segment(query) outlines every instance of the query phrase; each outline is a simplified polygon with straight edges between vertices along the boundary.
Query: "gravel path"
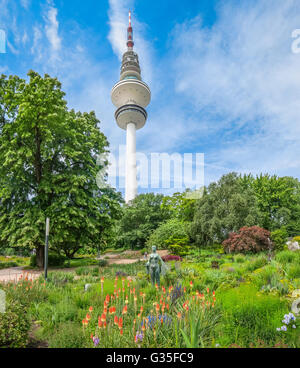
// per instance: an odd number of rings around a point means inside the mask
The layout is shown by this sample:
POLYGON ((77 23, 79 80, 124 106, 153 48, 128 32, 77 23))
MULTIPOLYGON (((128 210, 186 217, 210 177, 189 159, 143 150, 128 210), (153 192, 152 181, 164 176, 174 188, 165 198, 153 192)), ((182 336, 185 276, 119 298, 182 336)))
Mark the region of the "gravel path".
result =
MULTIPOLYGON (((12 281, 15 282, 19 280, 21 276, 26 277, 26 276, 30 279, 36 280, 43 272, 42 270, 24 270, 23 267, 14 267, 0 270, 0 282, 8 282, 12 281)), ((107 260, 109 264, 132 264, 139 261, 146 261, 142 255, 138 258, 120 258, 125 256, 123 255, 128 255, 128 257, 132 256, 136 252, 132 251, 127 251, 121 254, 112 253, 103 255, 110 258, 107 260)), ((75 270, 75 268, 64 268, 60 269, 48 270, 50 271, 58 271, 71 272, 75 270)), ((167 250, 158 251, 160 256, 164 256, 168 254, 167 250)))

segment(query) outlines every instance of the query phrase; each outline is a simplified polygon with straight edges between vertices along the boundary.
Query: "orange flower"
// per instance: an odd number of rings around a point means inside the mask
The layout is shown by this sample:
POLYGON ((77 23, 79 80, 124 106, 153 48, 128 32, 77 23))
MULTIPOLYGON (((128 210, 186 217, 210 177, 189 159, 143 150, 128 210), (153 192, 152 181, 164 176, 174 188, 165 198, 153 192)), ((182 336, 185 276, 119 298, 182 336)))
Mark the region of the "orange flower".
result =
POLYGON ((104 322, 106 321, 106 315, 104 312, 101 316, 101 321, 104 322))
POLYGON ((88 314, 87 313, 86 318, 88 321, 91 319, 91 316, 88 314))
POLYGON ((127 314, 127 309, 128 309, 126 304, 123 308, 122 312, 123 316, 125 314, 127 314))
POLYGON ((104 277, 101 278, 101 283, 104 283, 104 277))
POLYGON ((167 304, 166 307, 169 312, 169 304, 167 304))
POLYGON ((118 323, 119 330, 120 329, 124 328, 123 327, 123 319, 124 318, 120 317, 118 323))
POLYGON ((103 324, 103 327, 106 328, 107 326, 106 320, 103 324))
POLYGON ((207 288, 207 293, 209 293, 209 288, 207 288))
POLYGON ((129 303, 128 298, 128 296, 126 296, 125 300, 125 304, 128 304, 129 303))
POLYGON ((114 317, 114 324, 117 325, 118 325, 119 321, 117 315, 114 317))
POLYGON ((160 309, 160 307, 158 303, 156 305, 156 312, 158 313, 160 309))
POLYGON ((186 287, 184 287, 184 293, 186 293, 186 287))
POLYGON ((120 329, 120 335, 123 336, 123 329, 120 329))
POLYGON ((108 294, 106 297, 106 303, 108 304, 110 301, 110 296, 108 294))
POLYGON ((89 311, 92 312, 93 311, 93 307, 91 307, 93 306, 89 307, 89 311))
POLYGON ((214 297, 215 295, 215 291, 214 290, 212 294, 213 294, 214 297))
POLYGON ((142 314, 143 310, 143 306, 141 306, 140 311, 142 314))
POLYGON ((91 337, 90 335, 91 339, 93 339, 94 335, 93 337, 93 333, 91 333, 91 337))
POLYGON ((82 323, 84 327, 88 325, 88 322, 85 318, 84 320, 83 318, 82 323))
POLYGON ((190 282, 190 286, 192 289, 193 285, 193 282, 191 280, 190 282))
POLYGON ((103 327, 103 322, 100 320, 98 320, 98 327, 101 328, 103 327))
POLYGON ((182 318, 182 315, 179 311, 177 314, 177 318, 180 319, 182 318))

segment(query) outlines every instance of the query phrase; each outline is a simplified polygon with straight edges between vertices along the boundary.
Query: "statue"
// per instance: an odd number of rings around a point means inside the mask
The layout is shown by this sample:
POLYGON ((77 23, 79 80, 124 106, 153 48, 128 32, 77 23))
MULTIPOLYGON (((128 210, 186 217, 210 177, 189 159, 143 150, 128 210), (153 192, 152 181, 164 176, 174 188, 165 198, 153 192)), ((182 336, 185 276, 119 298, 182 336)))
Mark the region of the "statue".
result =
POLYGON ((146 265, 148 275, 150 272, 151 282, 153 286, 156 284, 160 285, 160 274, 164 275, 166 273, 167 269, 167 268, 160 256, 156 251, 156 246, 152 246, 152 253, 150 254, 149 259, 146 265))

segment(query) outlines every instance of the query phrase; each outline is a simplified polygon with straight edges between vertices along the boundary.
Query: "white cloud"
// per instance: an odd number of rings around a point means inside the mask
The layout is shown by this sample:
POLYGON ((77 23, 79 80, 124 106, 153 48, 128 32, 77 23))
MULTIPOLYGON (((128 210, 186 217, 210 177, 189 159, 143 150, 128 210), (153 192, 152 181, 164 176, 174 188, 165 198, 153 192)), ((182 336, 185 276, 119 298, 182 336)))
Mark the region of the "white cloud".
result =
POLYGON ((299 26, 299 17, 300 5, 298 1, 289 0, 282 2, 274 0, 265 0, 256 2, 227 2, 218 8, 216 22, 211 28, 204 28, 201 19, 197 17, 177 27, 174 33, 176 92, 188 101, 195 114, 200 112, 204 114, 211 131, 207 138, 212 144, 209 160, 216 165, 237 170, 267 171, 282 174, 289 174, 299 175, 300 137, 299 111, 300 91, 300 57, 291 52, 291 32, 299 26), (214 136, 222 131, 222 137, 218 138, 217 145, 214 136))
POLYGON ((58 33, 59 27, 59 23, 57 20, 57 9, 53 7, 50 7, 46 14, 46 24, 45 29, 46 35, 48 39, 52 49, 55 53, 59 51, 61 47, 61 38, 60 38, 58 33))

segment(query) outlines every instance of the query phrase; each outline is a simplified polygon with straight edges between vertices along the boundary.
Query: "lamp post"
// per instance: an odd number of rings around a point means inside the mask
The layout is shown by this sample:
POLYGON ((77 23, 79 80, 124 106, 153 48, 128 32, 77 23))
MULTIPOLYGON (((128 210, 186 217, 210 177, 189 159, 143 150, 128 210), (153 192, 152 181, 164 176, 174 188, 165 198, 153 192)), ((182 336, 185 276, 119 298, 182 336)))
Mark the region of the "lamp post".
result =
POLYGON ((44 257, 45 255, 44 262, 44 266, 45 280, 47 280, 48 262, 48 245, 49 235, 50 219, 48 218, 46 218, 46 229, 45 244, 45 248, 44 257))

